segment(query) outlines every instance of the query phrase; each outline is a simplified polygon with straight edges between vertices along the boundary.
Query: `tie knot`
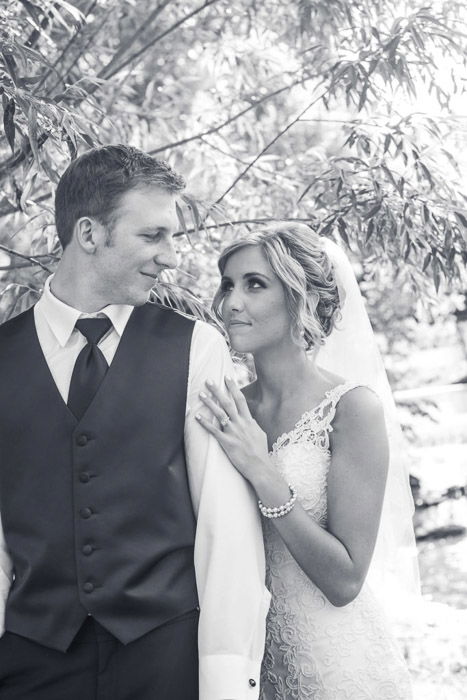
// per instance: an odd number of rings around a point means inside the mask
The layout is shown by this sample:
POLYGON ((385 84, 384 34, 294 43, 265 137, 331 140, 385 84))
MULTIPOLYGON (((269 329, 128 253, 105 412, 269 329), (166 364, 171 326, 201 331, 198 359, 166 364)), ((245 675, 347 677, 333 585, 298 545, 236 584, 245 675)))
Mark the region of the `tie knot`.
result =
POLYGON ((112 324, 109 318, 90 318, 86 319, 80 319, 75 323, 75 327, 82 333, 90 344, 96 345, 108 331, 112 324))

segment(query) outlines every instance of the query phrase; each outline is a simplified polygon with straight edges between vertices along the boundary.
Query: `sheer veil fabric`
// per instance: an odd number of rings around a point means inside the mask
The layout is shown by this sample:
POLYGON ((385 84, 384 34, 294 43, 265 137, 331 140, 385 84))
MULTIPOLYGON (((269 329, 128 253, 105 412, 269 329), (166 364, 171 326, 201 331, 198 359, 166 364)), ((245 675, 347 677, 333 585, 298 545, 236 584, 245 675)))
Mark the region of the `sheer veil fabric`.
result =
POLYGON ((395 404, 382 360, 357 281, 348 257, 338 245, 329 239, 325 239, 324 247, 333 264, 340 297, 343 302, 341 310, 342 317, 316 356, 317 364, 327 370, 345 377, 349 381, 368 386, 378 395, 383 404, 390 449, 390 461, 381 520, 376 544, 367 580, 382 606, 397 635, 402 636, 417 625, 421 598, 416 545, 412 521, 414 506, 410 488, 403 435, 397 418, 395 404))

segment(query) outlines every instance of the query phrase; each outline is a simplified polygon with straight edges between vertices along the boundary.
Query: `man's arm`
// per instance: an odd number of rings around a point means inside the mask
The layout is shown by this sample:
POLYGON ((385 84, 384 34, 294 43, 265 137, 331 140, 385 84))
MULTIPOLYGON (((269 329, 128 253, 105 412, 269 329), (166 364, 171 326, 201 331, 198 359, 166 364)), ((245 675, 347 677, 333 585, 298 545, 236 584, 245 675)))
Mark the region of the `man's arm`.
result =
POLYGON ((200 607, 199 638, 200 672, 200 700, 257 700, 259 692, 259 671, 264 650, 265 620, 269 605, 270 596, 264 584, 264 551, 259 511, 251 488, 230 463, 215 439, 210 436, 195 419, 196 412, 204 410, 198 394, 206 390, 205 381, 211 379, 218 384, 223 382, 225 374, 233 376, 233 368, 226 344, 218 332, 201 322, 197 322, 194 331, 191 350, 185 440, 188 472, 193 503, 197 517, 197 527, 195 547, 195 565, 200 607))

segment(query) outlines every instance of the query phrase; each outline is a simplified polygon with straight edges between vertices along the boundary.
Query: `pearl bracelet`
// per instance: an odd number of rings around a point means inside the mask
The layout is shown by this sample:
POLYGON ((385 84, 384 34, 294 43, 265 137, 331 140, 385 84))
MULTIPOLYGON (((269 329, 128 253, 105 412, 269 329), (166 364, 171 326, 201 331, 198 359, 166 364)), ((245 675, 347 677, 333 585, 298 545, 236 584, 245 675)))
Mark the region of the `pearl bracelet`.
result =
POLYGON ((264 517, 269 518, 277 518, 282 517, 286 515, 291 511, 295 504, 297 497, 297 493, 293 486, 289 484, 288 486, 291 496, 291 498, 284 504, 280 506, 276 507, 268 507, 263 504, 261 500, 258 500, 258 505, 261 512, 264 517))

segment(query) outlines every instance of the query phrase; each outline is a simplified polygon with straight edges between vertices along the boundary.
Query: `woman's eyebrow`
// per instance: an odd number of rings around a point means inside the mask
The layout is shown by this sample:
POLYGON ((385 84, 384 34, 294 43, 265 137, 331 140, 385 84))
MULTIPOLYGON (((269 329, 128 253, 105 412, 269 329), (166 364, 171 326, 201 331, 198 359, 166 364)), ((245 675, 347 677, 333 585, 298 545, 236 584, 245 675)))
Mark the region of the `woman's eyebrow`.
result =
POLYGON ((256 276, 262 277, 267 280, 270 281, 270 278, 266 275, 264 273, 256 272, 248 272, 243 275, 244 278, 254 277, 252 276, 258 277, 256 276))

